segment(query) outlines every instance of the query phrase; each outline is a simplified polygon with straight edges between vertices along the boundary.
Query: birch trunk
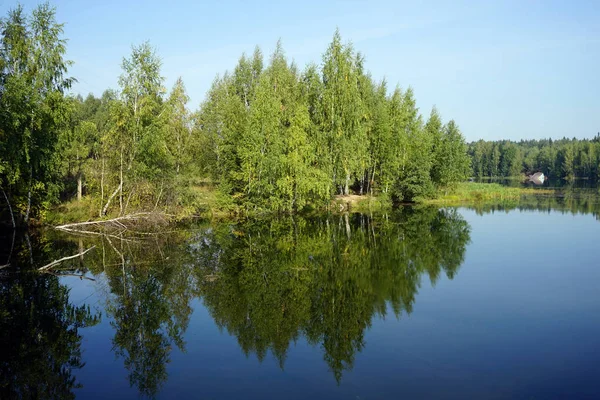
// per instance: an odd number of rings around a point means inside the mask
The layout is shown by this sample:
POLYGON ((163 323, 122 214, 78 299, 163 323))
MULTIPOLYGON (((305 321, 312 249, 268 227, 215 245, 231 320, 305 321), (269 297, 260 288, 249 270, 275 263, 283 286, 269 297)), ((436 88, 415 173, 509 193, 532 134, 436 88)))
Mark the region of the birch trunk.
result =
POLYGON ((77 199, 79 203, 82 199, 82 176, 81 171, 78 172, 77 181, 77 199))
POLYGON ((11 220, 13 228, 14 230, 16 227, 16 226, 13 212, 12 207, 6 193, 3 188, 0 188, 1 189, 8 207, 11 218, 11 220))
POLYGON ((29 218, 31 209, 32 186, 32 167, 30 167, 30 177, 29 182, 28 199, 26 212, 24 220, 25 224, 28 225, 29 218))
POLYGON ((120 215, 124 214, 123 213, 123 148, 121 145, 120 160, 120 182, 119 187, 120 195, 119 193, 120 209, 120 215))
POLYGON ((122 191, 122 181, 121 183, 115 190, 108 199, 108 200, 103 209, 102 208, 101 216, 107 215, 106 214, 111 202, 115 196, 120 192, 118 191, 122 191))

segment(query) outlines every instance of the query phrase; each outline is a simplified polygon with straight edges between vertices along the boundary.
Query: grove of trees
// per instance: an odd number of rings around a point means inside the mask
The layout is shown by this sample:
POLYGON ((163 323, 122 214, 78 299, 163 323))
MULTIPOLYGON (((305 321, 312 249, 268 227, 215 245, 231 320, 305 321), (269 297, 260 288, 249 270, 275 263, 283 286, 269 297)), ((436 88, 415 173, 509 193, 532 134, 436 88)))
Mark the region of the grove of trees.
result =
POLYGON ((540 171, 550 178, 557 178, 570 180, 574 178, 586 178, 597 180, 600 175, 600 133, 592 139, 569 139, 565 138, 560 140, 545 139, 541 140, 523 140, 519 142, 505 141, 479 141, 469 144, 469 156, 471 157, 472 175, 476 177, 514 177, 540 171))
POLYGON ((350 44, 343 44, 340 34, 336 32, 320 66, 311 63, 302 73, 295 64, 287 60, 280 43, 264 67, 262 53, 257 48, 252 57, 242 56, 234 70, 216 79, 198 113, 196 122, 206 170, 231 201, 252 209, 298 210, 307 204, 326 204, 334 194, 346 195, 353 191, 358 194, 374 193, 401 201, 411 201, 420 196, 430 195, 439 187, 445 187, 466 177, 469 167, 465 142, 455 122, 451 121, 444 125, 435 107, 426 122, 419 113, 412 89, 402 90, 397 86, 390 94, 385 81, 377 82, 364 70, 364 59, 350 44))
POLYGON ((28 15, 19 5, 0 20, 0 162, 1 220, 15 225, 28 223, 30 217, 41 217, 51 205, 72 200, 84 202, 95 216, 122 215, 135 210, 175 210, 192 213, 198 204, 197 182, 210 180, 219 190, 219 207, 259 211, 287 212, 326 205, 337 194, 375 194, 396 201, 412 201, 463 179, 470 173, 467 146, 454 120, 444 124, 435 107, 426 121, 419 112, 412 88, 388 90, 386 81, 375 81, 364 68, 364 57, 343 41, 337 30, 319 65, 311 64, 302 70, 287 59, 280 42, 266 63, 259 48, 249 57, 243 54, 233 71, 216 78, 199 110, 191 113, 184 83, 180 78, 169 92, 164 86, 160 57, 149 43, 133 46, 131 54, 123 59, 118 90, 106 90, 100 97, 72 95, 69 90, 75 79, 68 76, 69 60, 65 59, 66 47, 62 24, 56 21, 54 8, 45 2, 28 15))

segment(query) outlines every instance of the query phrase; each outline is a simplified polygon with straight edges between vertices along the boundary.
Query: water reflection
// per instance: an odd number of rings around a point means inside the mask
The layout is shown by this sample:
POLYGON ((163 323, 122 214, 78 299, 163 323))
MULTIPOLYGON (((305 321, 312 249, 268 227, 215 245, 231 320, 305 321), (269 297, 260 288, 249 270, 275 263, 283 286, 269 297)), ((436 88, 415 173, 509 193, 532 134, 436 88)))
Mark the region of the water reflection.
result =
POLYGON ((69 300, 69 289, 60 283, 58 277, 50 274, 35 272, 34 268, 51 261, 50 256, 57 255, 57 251, 47 251, 53 246, 42 238, 32 238, 14 235, 10 232, 1 238, 0 259, 11 265, 0 272, 0 341, 2 348, 0 352, 0 398, 6 399, 19 398, 37 398, 70 399, 75 397, 73 390, 80 386, 74 373, 86 364, 82 358, 81 345, 82 340, 81 329, 101 323, 101 315, 91 312, 88 306, 71 304, 69 300))
MULTIPOLYGON (((470 226, 456 210, 404 208, 393 214, 374 217, 359 214, 311 218, 290 218, 257 222, 224 223, 166 234, 148 235, 144 238, 108 236, 62 238, 51 232, 32 241, 35 255, 30 253, 24 240, 18 243, 12 257, 15 265, 41 264, 95 245, 97 249, 86 254, 84 260, 76 259, 63 263, 56 274, 86 274, 105 284, 104 312, 113 332, 112 343, 115 354, 122 360, 130 383, 144 396, 155 397, 168 378, 167 368, 174 346, 185 352, 184 336, 192 314, 192 300, 200 298, 217 325, 236 338, 242 351, 261 360, 270 352, 284 369, 289 346, 302 338, 320 350, 334 377, 339 383, 345 371, 352 369, 356 354, 366 346, 364 335, 373 320, 391 309, 397 318, 412 311, 423 276, 433 284, 443 275, 453 279, 463 261, 466 246, 470 239, 470 226)), ((78 384, 72 372, 84 365, 81 355, 81 328, 99 323, 101 317, 90 312, 89 308, 70 304, 67 289, 56 276, 29 271, 25 274, 13 265, 0 282, 1 294, 2 336, 9 351, 2 353, 2 397, 71 397, 78 384), (43 391, 29 395, 32 388, 43 391), (46 382, 46 388, 39 388, 39 382, 46 382)))
POLYGON ((478 214, 482 214, 501 211, 506 212, 514 210, 525 211, 537 211, 569 213, 574 215, 579 214, 589 214, 594 215, 597 220, 600 220, 600 189, 579 189, 570 191, 566 190, 557 195, 532 195, 524 196, 517 202, 505 202, 502 204, 491 204, 469 205, 468 207, 476 210, 478 214))
POLYGON ((416 210, 407 208, 388 218, 373 219, 363 215, 343 216, 322 220, 304 220, 292 219, 242 226, 219 226, 210 230, 194 249, 199 287, 199 294, 218 325, 237 337, 240 346, 246 354, 255 353, 261 360, 270 350, 283 368, 289 345, 301 336, 323 349, 323 357, 338 382, 344 371, 352 368, 355 356, 364 346, 364 334, 374 316, 385 316, 388 302, 397 317, 411 312, 423 273, 434 283, 443 272, 452 279, 463 261, 465 247, 469 240, 469 226, 455 210, 416 210))
POLYGON ((94 258, 89 259, 95 274, 104 273, 108 280, 110 294, 105 307, 107 314, 111 319, 111 325, 114 330, 112 341, 115 354, 123 359, 127 371, 130 384, 138 388, 140 394, 152 397, 159 392, 162 385, 168 378, 166 366, 170 361, 170 354, 174 345, 185 352, 183 334, 187 328, 192 310, 190 304, 196 293, 196 283, 191 279, 193 265, 189 262, 191 258, 186 251, 186 244, 189 234, 181 233, 177 235, 162 235, 142 241, 124 238, 103 237, 94 258))

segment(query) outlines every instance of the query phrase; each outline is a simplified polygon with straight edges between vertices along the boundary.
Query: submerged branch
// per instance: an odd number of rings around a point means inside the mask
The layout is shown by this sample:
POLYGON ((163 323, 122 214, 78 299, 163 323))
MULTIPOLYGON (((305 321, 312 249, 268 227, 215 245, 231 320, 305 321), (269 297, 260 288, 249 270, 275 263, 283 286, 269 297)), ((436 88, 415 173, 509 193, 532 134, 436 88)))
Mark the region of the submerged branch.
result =
POLYGON ((82 256, 88 252, 96 247, 95 245, 84 251, 71 256, 64 257, 58 260, 56 260, 38 269, 39 271, 43 271, 48 269, 64 261, 82 256))
POLYGON ((88 277, 83 274, 79 275, 77 274, 61 273, 57 273, 47 270, 46 270, 41 271, 41 272, 50 274, 54 276, 61 277, 79 277, 80 279, 84 279, 92 281, 97 281, 95 279, 88 277))

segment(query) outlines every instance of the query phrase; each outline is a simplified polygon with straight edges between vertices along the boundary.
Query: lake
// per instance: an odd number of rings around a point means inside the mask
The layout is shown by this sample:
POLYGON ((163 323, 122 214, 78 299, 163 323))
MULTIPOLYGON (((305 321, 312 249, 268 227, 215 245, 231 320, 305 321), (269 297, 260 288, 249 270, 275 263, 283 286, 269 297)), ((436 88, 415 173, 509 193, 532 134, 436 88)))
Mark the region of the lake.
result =
POLYGON ((405 207, 385 216, 359 214, 289 218, 256 222, 202 224, 184 229, 165 227, 162 232, 112 232, 110 236, 69 236, 50 230, 29 235, 1 233, 0 265, 10 260, 10 266, 0 270, 1 398, 39 398, 132 399, 141 397, 228 399, 377 399, 404 398, 591 399, 600 397, 600 245, 600 211, 596 199, 535 199, 520 207, 445 208, 405 207), (33 269, 94 246, 92 250, 42 274, 33 269))

